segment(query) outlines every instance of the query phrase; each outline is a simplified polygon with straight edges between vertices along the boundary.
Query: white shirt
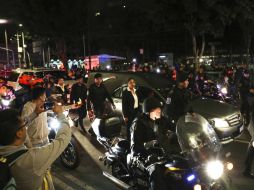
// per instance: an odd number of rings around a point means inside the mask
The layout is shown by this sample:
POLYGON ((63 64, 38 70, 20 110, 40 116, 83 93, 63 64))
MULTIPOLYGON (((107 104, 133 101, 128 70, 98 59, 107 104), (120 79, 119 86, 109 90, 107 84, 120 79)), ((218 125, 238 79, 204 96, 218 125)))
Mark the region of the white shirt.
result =
POLYGON ((64 84, 63 86, 62 86, 58 84, 56 86, 60 87, 63 92, 65 92, 64 84))
POLYGON ((131 91, 128 86, 127 90, 130 91, 134 99, 134 109, 138 108, 138 98, 136 93, 136 89, 133 90, 135 91, 131 91))
MULTIPOLYGON (((30 126, 27 129, 27 133, 29 138, 32 145, 40 144, 48 141, 48 135, 49 133, 48 128, 47 117, 47 113, 45 112, 43 112, 31 122, 30 126)), ((27 117, 32 113, 33 113, 36 107, 36 104, 31 101, 30 101, 25 104, 23 109, 22 112, 22 116, 23 118, 27 117)))

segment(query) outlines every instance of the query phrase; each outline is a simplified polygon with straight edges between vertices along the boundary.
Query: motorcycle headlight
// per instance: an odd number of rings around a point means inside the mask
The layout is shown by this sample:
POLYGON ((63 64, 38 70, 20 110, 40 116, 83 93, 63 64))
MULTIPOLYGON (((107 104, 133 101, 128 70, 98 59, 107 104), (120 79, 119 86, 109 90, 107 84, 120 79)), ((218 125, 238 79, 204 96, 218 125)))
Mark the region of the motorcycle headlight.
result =
POLYGON ((221 88, 221 92, 222 94, 226 95, 228 92, 226 87, 222 87, 224 88, 221 88))
POLYGON ((50 120, 49 125, 50 128, 57 129, 60 127, 60 123, 57 119, 53 118, 55 119, 50 120))
POLYGON ((9 106, 10 104, 10 100, 8 100, 2 99, 2 104, 5 106, 9 106))
POLYGON ((213 118, 214 124, 214 126, 218 128, 224 128, 229 127, 229 125, 227 121, 223 119, 219 118, 215 118, 214 120, 213 118))
POLYGON ((216 180, 220 178, 223 174, 224 170, 224 167, 222 163, 220 162, 222 161, 216 160, 215 161, 211 161, 207 163, 206 168, 206 172, 209 177, 214 180, 216 180))

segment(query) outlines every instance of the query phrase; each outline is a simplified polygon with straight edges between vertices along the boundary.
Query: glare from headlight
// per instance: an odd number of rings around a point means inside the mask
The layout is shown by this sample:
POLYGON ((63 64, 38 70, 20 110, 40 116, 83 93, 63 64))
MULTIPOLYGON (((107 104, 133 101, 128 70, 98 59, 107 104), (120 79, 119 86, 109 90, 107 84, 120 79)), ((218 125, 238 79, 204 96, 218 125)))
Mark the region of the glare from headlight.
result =
POLYGON ((226 165, 226 166, 229 171, 233 169, 233 163, 228 162, 226 165))
POLYGON ((49 127, 54 129, 58 129, 60 126, 60 122, 56 119, 52 119, 49 123, 49 127))
POLYGON ((224 128, 229 127, 228 122, 226 120, 218 118, 213 119, 214 121, 214 126, 218 128, 224 128))
POLYGON ((219 179, 223 174, 224 169, 223 165, 219 160, 215 160, 215 161, 208 162, 206 168, 207 175, 212 179, 215 180, 219 179))
POLYGON ((221 93, 226 94, 228 93, 227 89, 228 88, 224 87, 221 89, 221 93))
POLYGON ((194 187, 194 190, 202 190, 202 188, 200 184, 196 184, 194 187))
POLYGON ((8 100, 2 99, 2 104, 5 106, 9 106, 10 104, 10 100, 8 100))

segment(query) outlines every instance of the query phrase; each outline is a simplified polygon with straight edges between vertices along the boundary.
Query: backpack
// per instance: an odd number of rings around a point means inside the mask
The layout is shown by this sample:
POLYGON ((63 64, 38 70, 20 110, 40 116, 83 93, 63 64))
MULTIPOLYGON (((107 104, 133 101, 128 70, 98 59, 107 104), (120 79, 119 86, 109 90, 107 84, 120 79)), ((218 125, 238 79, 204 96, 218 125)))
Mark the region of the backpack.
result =
POLYGON ((16 184, 14 179, 11 173, 10 168, 20 156, 24 154, 28 150, 20 150, 7 156, 0 156, 0 190, 15 190, 16 188, 16 184))

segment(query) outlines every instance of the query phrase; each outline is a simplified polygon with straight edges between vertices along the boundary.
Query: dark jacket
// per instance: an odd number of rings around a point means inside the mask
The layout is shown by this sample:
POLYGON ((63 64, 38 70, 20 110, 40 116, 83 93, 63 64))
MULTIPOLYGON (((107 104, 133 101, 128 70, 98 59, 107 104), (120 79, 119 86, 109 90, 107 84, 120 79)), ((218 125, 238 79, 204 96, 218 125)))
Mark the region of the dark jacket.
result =
MULTIPOLYGON (((135 104, 134 98, 131 92, 127 88, 124 92, 123 90, 122 101, 122 111, 125 118, 127 117, 129 119, 135 119, 131 117, 133 117, 134 109, 134 102, 135 104)), ((139 103, 139 97, 137 93, 138 92, 136 92, 138 99, 138 105, 139 103)))
POLYGON ((207 79, 206 75, 204 74, 206 73, 198 73, 195 79, 196 87, 197 92, 199 92, 203 94, 204 92, 204 88, 205 82, 207 79))
POLYGON ((94 83, 90 85, 88 92, 87 107, 89 111, 91 108, 91 102, 95 108, 96 107, 104 106, 105 100, 108 99, 113 105, 113 101, 109 93, 104 84, 101 84, 99 87, 94 84, 96 83, 94 83))
POLYGON ((166 133, 169 129, 168 127, 168 123, 166 119, 162 118, 158 120, 154 121, 150 119, 149 115, 145 114, 142 114, 136 118, 133 122, 133 123, 131 127, 131 149, 134 154, 140 153, 142 154, 146 154, 147 152, 143 144, 153 140, 157 140, 161 146, 162 145, 164 144, 164 138, 166 134, 166 133))
POLYGON ((185 114, 185 113, 190 110, 187 110, 189 106, 189 103, 191 99, 191 95, 189 91, 190 90, 185 89, 181 89, 176 86, 174 89, 172 94, 171 95, 171 104, 169 105, 170 109, 169 111, 168 109, 168 115, 172 117, 172 118, 175 122, 176 123, 181 116, 185 114))
POLYGON ((87 99, 87 88, 85 84, 75 83, 72 87, 70 97, 70 103, 74 103, 74 101, 77 102, 80 100, 83 102, 81 103, 85 103, 87 99))
POLYGON ((240 94, 242 99, 245 100, 247 100, 245 99, 249 96, 253 96, 250 92, 249 90, 254 87, 252 85, 252 84, 249 78, 242 77, 240 81, 240 94))
POLYGON ((62 100, 63 98, 64 102, 67 102, 69 100, 67 98, 68 90, 66 86, 64 86, 64 92, 60 86, 55 86, 55 93, 57 94, 61 94, 62 96, 62 100))

